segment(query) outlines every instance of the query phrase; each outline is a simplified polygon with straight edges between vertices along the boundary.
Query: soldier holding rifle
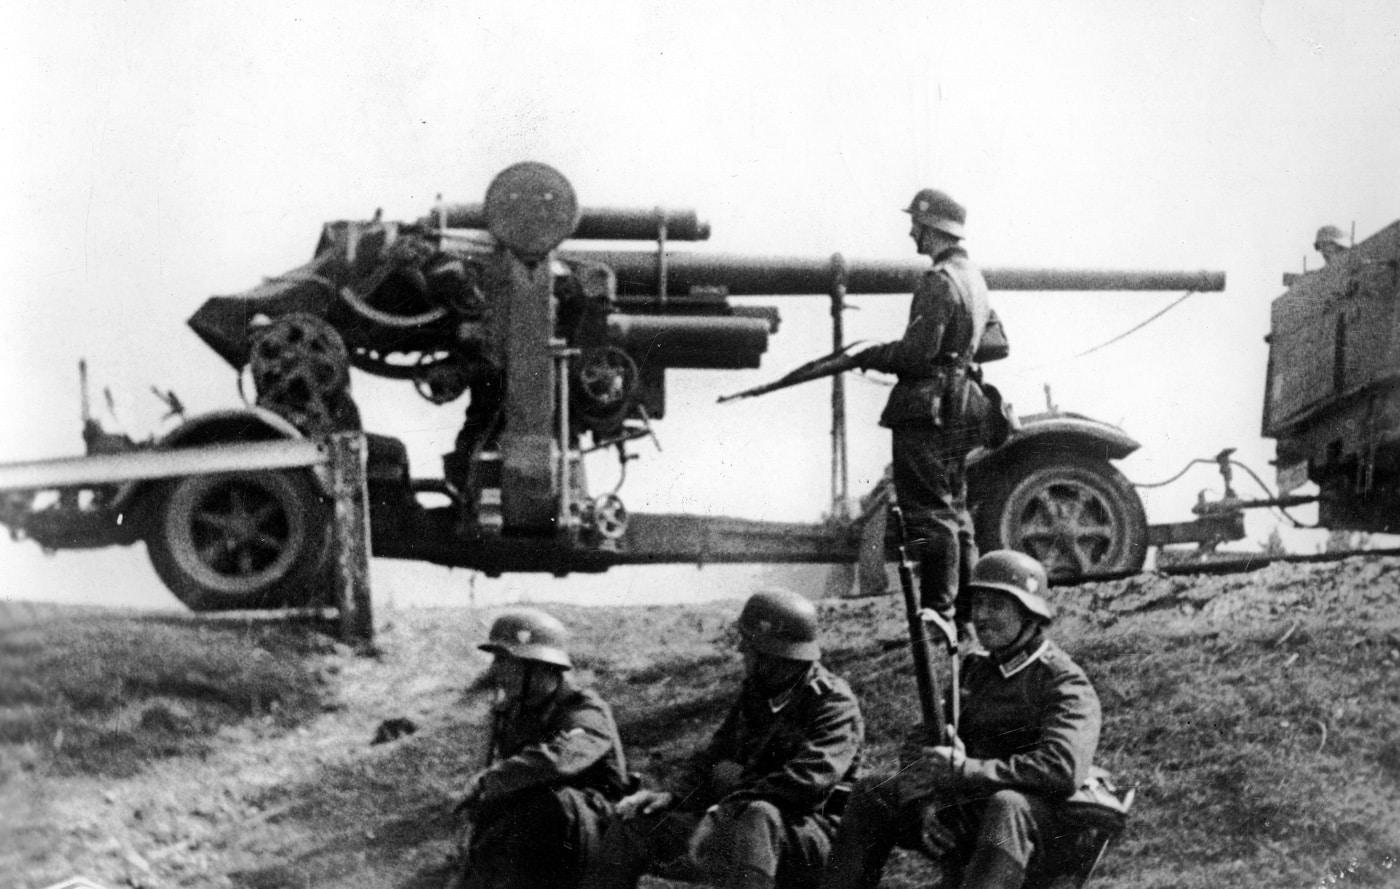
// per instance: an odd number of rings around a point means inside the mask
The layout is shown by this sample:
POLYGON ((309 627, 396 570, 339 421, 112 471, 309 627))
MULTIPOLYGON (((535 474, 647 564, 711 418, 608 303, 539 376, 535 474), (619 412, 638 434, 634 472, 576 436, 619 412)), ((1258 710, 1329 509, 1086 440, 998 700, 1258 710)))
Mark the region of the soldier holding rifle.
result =
MULTIPOLYGON (((907 326, 901 339, 870 347, 851 356, 856 366, 899 376, 879 422, 892 431, 892 474, 896 498, 905 511, 920 567, 922 605, 952 620, 956 601, 977 554, 966 502, 966 454, 982 442, 985 404, 973 362, 990 314, 985 280, 962 246, 966 210, 944 192, 926 188, 915 195, 907 211, 912 219, 910 234, 919 252, 934 262, 914 291, 907 326)), ((960 603, 960 622, 966 622, 966 603, 960 603)))
POLYGON ((494 708, 488 765, 470 778, 457 811, 465 817, 460 861, 448 885, 457 889, 571 889, 579 883, 584 869, 599 846, 603 824, 629 786, 621 741, 609 706, 593 691, 573 687, 566 674, 572 667, 564 624, 546 612, 527 608, 509 612, 496 619, 481 649, 494 654, 492 665, 477 684, 495 689, 499 700, 494 708))
POLYGON ((924 851, 961 877, 961 889, 1021 889, 1028 875, 1058 868, 1057 850, 1073 841, 1082 826, 1073 821, 1069 799, 1088 781, 1101 727, 1100 701, 1084 672, 1044 633, 1053 613, 1042 595, 1047 583, 1043 567, 1029 555, 1001 549, 979 559, 969 585, 972 624, 987 652, 967 656, 958 693, 962 699, 961 721, 941 738, 924 723, 903 746, 899 773, 860 780, 845 813, 821 887, 825 889, 874 889, 894 845, 924 851))

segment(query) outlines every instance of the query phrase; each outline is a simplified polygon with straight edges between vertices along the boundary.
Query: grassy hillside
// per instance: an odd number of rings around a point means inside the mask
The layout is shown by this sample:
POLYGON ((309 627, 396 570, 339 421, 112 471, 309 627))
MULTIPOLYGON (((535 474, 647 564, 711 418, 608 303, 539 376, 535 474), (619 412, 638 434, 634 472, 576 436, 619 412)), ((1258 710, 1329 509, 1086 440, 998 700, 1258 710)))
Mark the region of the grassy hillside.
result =
MULTIPOLYGON (((379 658, 357 657, 306 627, 258 620, 156 619, 66 610, 0 628, 0 870, 22 887, 38 887, 81 872, 112 886, 435 886, 451 851, 454 790, 481 758, 482 702, 462 691, 487 659, 475 649, 493 612, 398 611, 381 633, 379 658), (381 719, 410 717, 419 731, 388 744, 370 743, 381 719)), ((1400 569, 1396 560, 1355 560, 1336 566, 1276 566, 1258 574, 1199 580, 1153 578, 1056 591, 1062 613, 1055 635, 1094 678, 1107 716, 1099 761, 1139 792, 1133 820, 1092 885, 1106 889, 1400 885, 1400 569)), ((730 626, 738 600, 687 608, 552 608, 575 628, 580 676, 600 689, 617 711, 634 768, 662 778, 715 726, 740 675, 730 626)), ((868 720, 870 769, 888 768, 915 710, 899 603, 884 599, 823 603, 827 662, 857 688, 868 720)), ((903 856, 886 879, 890 887, 928 886, 930 871, 916 856, 903 856)))

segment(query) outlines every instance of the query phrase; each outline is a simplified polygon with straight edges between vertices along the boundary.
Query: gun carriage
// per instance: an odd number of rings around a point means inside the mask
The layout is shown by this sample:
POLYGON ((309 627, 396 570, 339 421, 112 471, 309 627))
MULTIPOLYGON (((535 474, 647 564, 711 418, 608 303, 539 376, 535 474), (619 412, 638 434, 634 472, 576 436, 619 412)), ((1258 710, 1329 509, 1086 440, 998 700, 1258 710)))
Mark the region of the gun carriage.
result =
MULTIPOLYGON (((833 514, 821 523, 782 523, 696 516, 629 513, 616 491, 590 494, 582 458, 593 451, 613 449, 626 465, 629 443, 652 436, 652 423, 666 417, 665 376, 671 370, 757 368, 780 319, 776 307, 732 304, 735 296, 826 296, 832 301, 833 339, 841 349, 843 299, 854 294, 908 294, 926 267, 925 261, 731 255, 676 247, 708 239, 709 226, 692 210, 581 208, 566 178, 543 164, 522 162, 497 175, 480 205, 440 205, 416 222, 342 221, 325 224, 310 261, 238 295, 211 297, 188 321, 198 336, 253 386, 247 406, 189 418, 167 436, 143 446, 104 433, 83 408, 88 458, 0 466, 0 522, 52 549, 145 542, 157 572, 174 593, 196 610, 310 604, 329 560, 331 514, 322 455, 311 444, 334 433, 361 431, 359 410, 350 392, 351 370, 406 382, 434 405, 470 396, 461 430, 439 476, 414 476, 401 441, 367 433, 369 518, 373 555, 502 572, 602 571, 614 565, 668 562, 853 562, 883 536, 884 502, 877 491, 857 518, 846 514, 843 391, 833 383, 833 514), (39 491, 57 492, 40 506, 39 491)), ((983 546, 1027 549, 1062 574, 1080 576, 1137 570, 1148 545, 1169 538, 1200 539, 1232 533, 1232 520, 1148 528, 1138 497, 1111 463, 1139 447, 1123 430, 1074 414, 1054 412, 1024 418, 1023 428, 1002 448, 972 455, 970 479, 983 546)), ((993 290, 1222 290, 1221 273, 987 269, 993 290)))

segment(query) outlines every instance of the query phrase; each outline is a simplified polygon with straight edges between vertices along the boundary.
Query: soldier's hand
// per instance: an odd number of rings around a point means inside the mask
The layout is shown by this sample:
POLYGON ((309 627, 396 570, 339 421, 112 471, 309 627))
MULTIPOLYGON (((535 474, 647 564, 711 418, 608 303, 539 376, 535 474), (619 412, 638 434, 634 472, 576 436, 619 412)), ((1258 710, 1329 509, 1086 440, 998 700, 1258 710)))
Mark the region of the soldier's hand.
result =
POLYGON ((901 767, 898 778, 900 799, 905 802, 932 797, 946 797, 949 792, 955 789, 959 772, 966 758, 961 745, 923 745, 910 741, 903 746, 900 759, 901 767))
POLYGON ((916 746, 906 745, 901 756, 901 765, 904 770, 930 771, 945 773, 958 772, 966 758, 961 745, 916 746))
POLYGON ((642 815, 648 815, 671 807, 674 802, 674 795, 668 792, 643 789, 625 797, 616 804, 616 812, 622 819, 627 820, 642 815))

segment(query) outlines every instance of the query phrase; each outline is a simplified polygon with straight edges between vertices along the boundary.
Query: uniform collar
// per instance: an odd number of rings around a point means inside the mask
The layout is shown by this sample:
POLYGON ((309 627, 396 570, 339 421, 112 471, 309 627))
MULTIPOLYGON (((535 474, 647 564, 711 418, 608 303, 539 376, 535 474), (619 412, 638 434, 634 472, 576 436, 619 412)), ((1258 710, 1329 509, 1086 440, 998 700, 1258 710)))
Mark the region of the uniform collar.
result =
POLYGON ((993 656, 1003 677, 1009 678, 1041 658, 1047 651, 1049 642, 1038 629, 1029 635, 1019 646, 1002 656, 993 656))
POLYGON ((494 709, 503 712, 514 711, 522 715, 527 714, 535 714, 544 719, 564 696, 574 690, 569 681, 566 673, 560 676, 560 682, 554 692, 539 701, 529 704, 515 697, 508 697, 496 702, 494 709))
POLYGON ((799 689, 804 687, 812 681, 818 664, 814 661, 807 671, 786 690, 775 696, 765 699, 771 713, 778 713, 790 703, 799 689))
POLYGON ((960 245, 954 245, 943 250, 934 256, 932 260, 934 265, 939 265, 955 258, 968 256, 966 249, 960 245))

